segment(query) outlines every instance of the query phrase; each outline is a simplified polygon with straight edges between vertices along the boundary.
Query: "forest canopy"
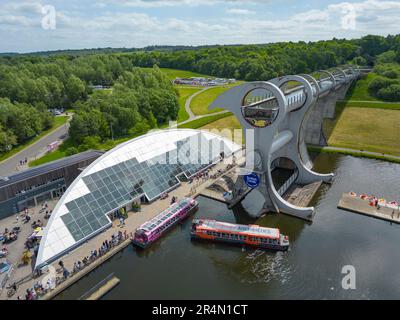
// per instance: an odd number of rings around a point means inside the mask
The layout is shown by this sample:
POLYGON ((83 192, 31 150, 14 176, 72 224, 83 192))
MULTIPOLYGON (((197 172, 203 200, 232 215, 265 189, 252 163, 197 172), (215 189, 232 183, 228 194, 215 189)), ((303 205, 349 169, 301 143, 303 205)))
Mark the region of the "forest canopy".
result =
POLYGON ((62 108, 72 108, 76 112, 72 121, 70 130, 71 138, 77 143, 81 143, 86 136, 102 141, 115 137, 141 133, 176 119, 179 107, 177 93, 167 78, 157 67, 186 70, 217 77, 234 78, 247 81, 266 80, 286 74, 310 73, 314 71, 350 63, 361 65, 377 65, 376 69, 379 76, 371 85, 370 90, 373 95, 386 100, 395 100, 399 98, 399 69, 392 66, 400 62, 400 35, 386 37, 370 35, 359 39, 350 40, 340 39, 312 42, 285 42, 257 45, 241 45, 194 47, 153 47, 145 49, 116 49, 67 51, 17 55, 0 55, 0 152, 3 152, 35 136, 51 126, 52 117, 47 109, 62 108), (108 90, 93 90, 96 85, 105 86, 108 90))

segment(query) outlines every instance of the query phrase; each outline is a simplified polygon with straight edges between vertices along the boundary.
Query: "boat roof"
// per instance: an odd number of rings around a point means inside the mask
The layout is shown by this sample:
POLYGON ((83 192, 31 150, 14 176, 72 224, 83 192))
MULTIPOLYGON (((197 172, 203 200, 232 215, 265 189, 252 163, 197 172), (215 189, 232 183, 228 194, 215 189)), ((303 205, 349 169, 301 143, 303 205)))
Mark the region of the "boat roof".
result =
POLYGON ((141 225, 138 229, 140 229, 146 232, 152 231, 154 229, 173 215, 180 209, 184 207, 189 203, 191 199, 189 198, 184 198, 178 202, 173 204, 169 207, 160 213, 155 217, 141 225))
POLYGON ((201 226, 221 231, 226 231, 238 233, 242 233, 247 235, 262 236, 270 238, 280 238, 280 230, 276 228, 263 227, 256 225, 246 225, 229 223, 206 219, 207 220, 198 220, 203 222, 201 226))

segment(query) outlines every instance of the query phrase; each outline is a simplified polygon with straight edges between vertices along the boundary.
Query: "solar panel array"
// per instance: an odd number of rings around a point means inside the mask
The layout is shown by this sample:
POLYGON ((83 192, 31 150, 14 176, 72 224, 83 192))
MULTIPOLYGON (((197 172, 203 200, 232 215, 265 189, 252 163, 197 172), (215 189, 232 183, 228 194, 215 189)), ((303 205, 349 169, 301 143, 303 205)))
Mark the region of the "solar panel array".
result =
POLYGON ((150 220, 142 225, 140 228, 141 229, 146 231, 150 231, 159 225, 170 217, 177 212, 188 205, 190 200, 188 199, 184 199, 177 203, 176 203, 170 207, 163 211, 155 217, 150 220))

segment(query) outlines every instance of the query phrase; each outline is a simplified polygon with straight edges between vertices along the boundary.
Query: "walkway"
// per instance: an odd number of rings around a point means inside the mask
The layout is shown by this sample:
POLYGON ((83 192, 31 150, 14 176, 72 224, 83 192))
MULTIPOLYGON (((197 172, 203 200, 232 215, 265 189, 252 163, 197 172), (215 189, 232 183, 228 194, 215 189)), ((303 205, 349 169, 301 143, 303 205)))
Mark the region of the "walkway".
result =
MULTIPOLYGON (((66 139, 68 135, 69 123, 68 120, 65 124, 57 128, 40 139, 19 152, 8 158, 0 163, 0 176, 8 176, 21 170, 26 169, 26 166, 22 167, 18 163, 26 158, 28 159, 28 162, 36 159, 45 154, 49 144, 58 140, 62 141, 66 139)), ((71 120, 72 115, 70 115, 71 120)))
POLYGON ((192 111, 190 107, 191 102, 194 97, 214 87, 205 87, 205 88, 201 90, 194 93, 193 95, 189 96, 185 103, 185 109, 186 111, 189 115, 189 119, 187 120, 188 122, 194 120, 198 118, 200 116, 196 116, 192 111))

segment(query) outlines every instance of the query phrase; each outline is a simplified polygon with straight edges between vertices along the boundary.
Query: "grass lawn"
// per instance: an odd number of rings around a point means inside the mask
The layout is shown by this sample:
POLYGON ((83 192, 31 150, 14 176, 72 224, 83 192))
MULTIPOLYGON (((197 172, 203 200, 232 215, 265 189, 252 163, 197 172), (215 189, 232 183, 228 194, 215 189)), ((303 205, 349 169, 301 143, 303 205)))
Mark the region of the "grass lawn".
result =
POLYGON ((237 118, 233 114, 223 118, 212 122, 206 125, 201 127, 202 130, 209 130, 214 133, 218 134, 227 138, 239 144, 244 144, 243 136, 240 124, 237 118), (238 129, 240 131, 234 131, 238 129))
POLYGON ((353 101, 349 100, 351 101, 341 101, 337 102, 338 107, 339 106, 352 107, 371 108, 386 109, 395 110, 400 110, 400 102, 398 103, 391 102, 371 101, 359 102, 361 101, 353 101))
POLYGON ((0 154, 0 161, 2 161, 12 156, 41 139, 43 137, 59 127, 63 125, 67 122, 68 118, 68 116, 59 116, 54 118, 54 122, 52 127, 49 129, 43 132, 31 139, 26 142, 25 143, 14 148, 8 152, 0 154))
POLYGON ((184 121, 189 119, 189 114, 186 112, 185 107, 185 103, 188 98, 195 93, 201 90, 203 88, 194 88, 180 87, 175 88, 178 90, 179 94, 179 102, 180 108, 177 121, 180 122, 184 121))
POLYGON ((217 108, 211 111, 207 109, 218 96, 232 87, 240 84, 243 82, 236 82, 236 83, 225 86, 211 88, 207 90, 193 98, 190 106, 193 113, 197 115, 202 115, 214 113, 224 109, 217 108))
POLYGON ((207 116, 202 118, 191 121, 181 125, 178 125, 178 128, 186 128, 197 129, 203 127, 208 124, 218 120, 229 116, 233 114, 230 113, 228 112, 223 114, 213 115, 207 116))
POLYGON ((348 107, 347 108, 339 107, 337 118, 336 120, 324 120, 324 129, 328 142, 329 146, 349 148, 359 150, 364 150, 400 156, 400 111, 396 110, 368 108, 348 107))
POLYGON ((371 101, 378 101, 380 100, 370 95, 368 91, 368 84, 378 76, 376 73, 371 72, 366 75, 366 76, 359 80, 355 82, 355 83, 348 91, 346 95, 346 100, 371 101))
POLYGON ((175 80, 177 77, 181 78, 200 77, 212 77, 210 76, 201 74, 189 71, 173 69, 165 68, 160 68, 160 70, 168 76, 171 80, 175 80))

